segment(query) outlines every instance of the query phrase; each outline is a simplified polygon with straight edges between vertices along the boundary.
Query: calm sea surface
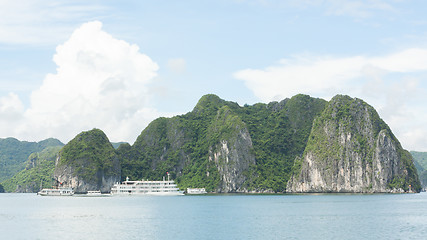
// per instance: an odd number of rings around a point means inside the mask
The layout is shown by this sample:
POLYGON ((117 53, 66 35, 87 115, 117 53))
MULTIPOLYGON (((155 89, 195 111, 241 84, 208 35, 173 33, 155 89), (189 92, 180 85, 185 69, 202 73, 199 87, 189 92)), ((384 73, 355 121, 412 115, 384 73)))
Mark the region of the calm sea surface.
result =
POLYGON ((7 239, 427 239, 427 193, 415 194, 351 195, 213 195, 197 196, 151 197, 44 197, 33 194, 0 194, 0 239, 7 239))

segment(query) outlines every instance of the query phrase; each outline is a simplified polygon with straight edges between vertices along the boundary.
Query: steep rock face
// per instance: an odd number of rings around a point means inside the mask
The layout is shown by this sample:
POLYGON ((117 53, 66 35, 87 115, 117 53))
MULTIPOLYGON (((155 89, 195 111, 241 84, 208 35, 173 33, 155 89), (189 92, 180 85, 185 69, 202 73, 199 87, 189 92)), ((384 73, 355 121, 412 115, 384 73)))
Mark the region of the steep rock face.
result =
POLYGON ((251 138, 245 124, 241 120, 238 116, 234 114, 228 106, 223 106, 218 112, 216 118, 208 129, 208 136, 215 143, 209 147, 209 162, 214 162, 220 177, 220 183, 215 192, 247 192, 243 185, 246 180, 244 172, 248 170, 251 165, 255 165, 255 158, 251 138))
POLYGON ((77 136, 66 145, 61 150, 55 164, 54 176, 57 181, 64 186, 69 186, 73 188, 76 193, 83 193, 92 190, 100 190, 103 192, 109 192, 114 183, 120 181, 120 163, 113 147, 106 136, 101 130, 94 129, 90 131, 83 132, 77 136))
POLYGON ((320 117, 316 118, 303 156, 295 161, 294 172, 288 183, 287 192, 400 192, 407 191, 410 185, 413 191, 420 191, 420 184, 410 154, 403 149, 388 127, 379 117, 375 110, 361 100, 339 95, 332 99, 320 117))

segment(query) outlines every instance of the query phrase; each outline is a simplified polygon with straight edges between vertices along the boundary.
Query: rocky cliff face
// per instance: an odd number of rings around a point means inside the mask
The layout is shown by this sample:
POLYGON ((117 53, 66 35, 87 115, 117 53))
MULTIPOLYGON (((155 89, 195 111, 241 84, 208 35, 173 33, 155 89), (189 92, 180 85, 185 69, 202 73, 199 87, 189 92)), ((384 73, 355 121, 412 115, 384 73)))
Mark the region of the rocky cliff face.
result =
POLYGON ((303 156, 295 161, 294 172, 288 183, 287 192, 402 192, 410 190, 416 191, 420 190, 419 180, 414 167, 412 158, 408 152, 404 150, 389 128, 379 117, 376 111, 362 100, 338 95, 331 100, 321 116, 315 119, 303 156))
POLYGON ((251 138, 245 124, 242 121, 227 105, 218 110, 217 116, 208 130, 208 135, 213 140, 214 140, 212 145, 209 149, 209 162, 214 162, 220 177, 220 183, 215 192, 248 192, 243 186, 246 179, 244 172, 248 170, 251 165, 255 165, 255 157, 251 138))
POLYGON ((72 187, 76 193, 84 193, 90 190, 101 190, 101 192, 109 192, 113 184, 120 181, 120 163, 113 147, 104 133, 101 130, 95 129, 90 131, 82 133, 78 135, 66 145, 61 150, 55 164, 54 178, 62 185, 72 187))

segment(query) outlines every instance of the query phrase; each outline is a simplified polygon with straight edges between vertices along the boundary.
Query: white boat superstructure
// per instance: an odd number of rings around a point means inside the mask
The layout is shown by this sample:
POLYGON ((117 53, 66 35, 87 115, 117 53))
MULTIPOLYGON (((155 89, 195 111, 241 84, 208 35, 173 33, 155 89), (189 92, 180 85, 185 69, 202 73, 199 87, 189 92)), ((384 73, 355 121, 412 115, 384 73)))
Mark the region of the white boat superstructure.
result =
POLYGON ((138 181, 131 181, 127 177, 125 182, 119 183, 114 184, 111 190, 111 194, 116 195, 169 195, 167 196, 176 195, 184 195, 183 190, 181 192, 173 180, 167 180, 163 179, 163 181, 150 181, 146 180, 138 181))
POLYGON ((206 188, 187 188, 187 192, 185 193, 193 195, 194 193, 194 195, 199 194, 205 194, 208 192, 204 189, 206 188))
POLYGON ((72 196, 74 193, 73 189, 70 187, 58 187, 60 188, 43 189, 37 193, 38 195, 45 196, 72 196))

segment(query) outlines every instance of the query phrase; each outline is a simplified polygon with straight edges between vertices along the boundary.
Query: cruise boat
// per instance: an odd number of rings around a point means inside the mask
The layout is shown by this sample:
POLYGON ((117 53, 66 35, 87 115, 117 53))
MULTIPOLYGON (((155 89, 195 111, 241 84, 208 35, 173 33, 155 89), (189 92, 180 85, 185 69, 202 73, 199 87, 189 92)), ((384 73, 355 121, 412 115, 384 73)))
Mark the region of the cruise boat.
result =
POLYGON ((167 196, 180 195, 184 195, 183 190, 181 192, 173 180, 169 180, 169 173, 167 181, 163 176, 163 181, 151 181, 147 180, 135 181, 130 181, 127 176, 126 181, 119 183, 114 184, 111 190, 111 195, 163 195, 167 196))
POLYGON ((187 188, 187 189, 186 193, 192 195, 202 194, 206 194, 207 193, 205 189, 206 188, 187 188))
POLYGON ((37 193, 38 195, 45 196, 72 196, 74 193, 73 189, 70 187, 57 187, 59 188, 43 189, 37 193))

